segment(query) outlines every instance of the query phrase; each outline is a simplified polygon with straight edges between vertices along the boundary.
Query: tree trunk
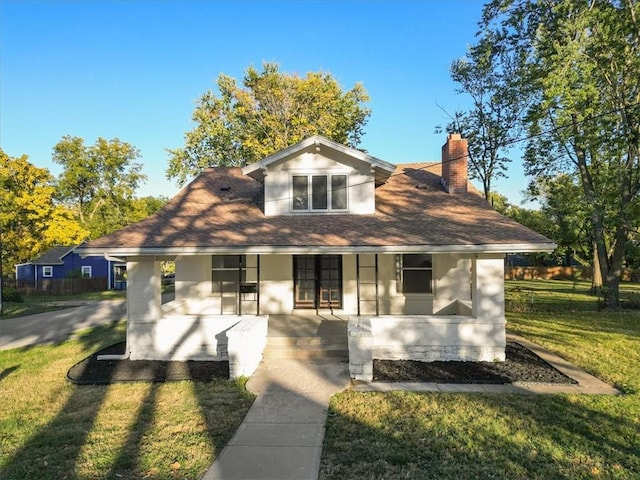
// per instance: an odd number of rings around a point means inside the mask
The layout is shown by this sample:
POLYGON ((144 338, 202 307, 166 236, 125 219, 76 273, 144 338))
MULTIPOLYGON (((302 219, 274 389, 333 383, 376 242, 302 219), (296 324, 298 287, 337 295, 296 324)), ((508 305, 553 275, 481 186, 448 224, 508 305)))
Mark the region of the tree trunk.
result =
POLYGON ((590 292, 593 295, 600 295, 602 291, 603 276, 602 275, 596 243, 594 238, 593 243, 593 255, 592 282, 590 292))
POLYGON ((624 225, 620 225, 616 230, 615 242, 614 244, 609 267, 606 276, 606 309, 617 310, 621 308, 619 291, 619 287, 622 276, 622 269, 625 247, 628 240, 628 231, 624 225))

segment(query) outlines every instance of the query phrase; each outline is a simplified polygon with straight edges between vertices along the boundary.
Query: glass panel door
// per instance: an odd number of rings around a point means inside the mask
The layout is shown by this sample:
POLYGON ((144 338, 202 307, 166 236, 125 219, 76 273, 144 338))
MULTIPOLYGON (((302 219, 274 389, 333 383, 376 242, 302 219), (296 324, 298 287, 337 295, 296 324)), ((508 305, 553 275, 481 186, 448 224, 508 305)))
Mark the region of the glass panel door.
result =
POLYGON ((294 256, 294 283, 295 297, 294 308, 315 308, 315 303, 316 293, 315 288, 316 280, 315 257, 310 255, 294 256))
POLYGON ((302 255, 294 257, 294 308, 330 308, 337 309, 342 308, 342 257, 338 255, 302 255))
POLYGON ((342 280, 341 256, 335 255, 324 255, 319 257, 320 270, 319 281, 319 304, 320 308, 342 308, 342 290, 341 286, 342 280))

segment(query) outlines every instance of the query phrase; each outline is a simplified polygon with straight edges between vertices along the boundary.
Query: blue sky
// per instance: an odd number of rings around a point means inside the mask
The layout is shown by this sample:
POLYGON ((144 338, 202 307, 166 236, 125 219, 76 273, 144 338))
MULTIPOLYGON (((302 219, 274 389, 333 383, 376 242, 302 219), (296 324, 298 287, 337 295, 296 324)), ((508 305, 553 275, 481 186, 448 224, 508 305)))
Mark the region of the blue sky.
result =
MULTIPOLYGON (((448 72, 451 61, 464 55, 468 46, 473 43, 483 2, 474 0, 374 1, 109 1, 5 1, 0 1, 0 145, 9 156, 28 155, 31 162, 59 174, 59 167, 51 162, 52 147, 65 135, 81 136, 89 146, 99 137, 118 138, 139 148, 148 180, 138 195, 174 195, 179 188, 165 177, 168 159, 165 149, 184 145, 184 133, 192 128, 191 115, 198 97, 207 90, 215 90, 215 80, 221 72, 240 79, 248 65, 259 67, 265 61, 278 62, 283 72, 303 75, 309 71, 329 71, 346 90, 361 81, 370 95, 372 111, 361 146, 374 156, 393 163, 439 160, 444 137, 433 133, 436 125, 447 123, 446 113, 466 106, 468 99, 456 93, 448 72)), ((514 158, 507 180, 498 181, 495 188, 518 204, 526 184, 519 158, 514 158)))

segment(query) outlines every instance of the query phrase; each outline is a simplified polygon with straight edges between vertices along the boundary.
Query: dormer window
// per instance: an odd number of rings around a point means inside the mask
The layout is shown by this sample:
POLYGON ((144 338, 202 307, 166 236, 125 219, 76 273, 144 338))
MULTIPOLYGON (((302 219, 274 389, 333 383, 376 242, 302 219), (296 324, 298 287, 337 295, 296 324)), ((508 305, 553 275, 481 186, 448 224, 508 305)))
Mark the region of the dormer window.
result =
POLYGON ((347 175, 343 174, 336 174, 318 175, 315 174, 311 175, 292 175, 292 210, 296 212, 307 211, 317 212, 328 211, 344 211, 348 209, 347 196, 347 175))

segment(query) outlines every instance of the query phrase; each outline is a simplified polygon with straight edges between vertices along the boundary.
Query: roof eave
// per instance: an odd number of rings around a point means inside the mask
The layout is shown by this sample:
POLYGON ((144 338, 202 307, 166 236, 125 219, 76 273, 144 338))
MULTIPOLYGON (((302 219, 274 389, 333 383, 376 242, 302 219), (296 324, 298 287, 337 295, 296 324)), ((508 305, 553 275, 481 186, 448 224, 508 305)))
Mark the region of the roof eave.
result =
POLYGON ((256 179, 261 178, 263 170, 271 164, 280 160, 298 151, 301 151, 313 145, 323 145, 327 147, 340 152, 351 157, 368 163, 373 167, 382 170, 390 175, 396 169, 395 165, 356 149, 349 147, 328 139, 319 135, 314 135, 269 156, 242 168, 242 173, 256 179))
POLYGON ((453 253, 457 254, 514 253, 552 252, 556 247, 555 243, 507 243, 505 244, 449 245, 398 245, 376 246, 237 246, 214 247, 210 246, 178 247, 98 247, 78 248, 76 252, 82 256, 101 256, 105 255, 122 257, 145 256, 209 255, 217 254, 336 254, 371 253, 453 253))

